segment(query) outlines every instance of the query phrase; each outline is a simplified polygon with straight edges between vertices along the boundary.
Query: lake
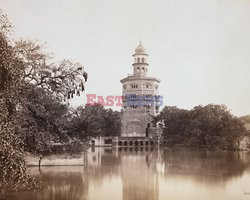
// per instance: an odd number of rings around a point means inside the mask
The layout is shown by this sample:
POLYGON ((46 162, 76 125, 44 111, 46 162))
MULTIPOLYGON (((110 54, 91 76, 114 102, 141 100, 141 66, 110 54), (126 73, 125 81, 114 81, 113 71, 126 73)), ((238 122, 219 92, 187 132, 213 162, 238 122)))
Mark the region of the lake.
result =
POLYGON ((29 168, 32 174, 42 181, 41 191, 25 191, 8 194, 7 199, 14 200, 164 200, 168 199, 173 200, 223 200, 245 200, 250 199, 250 152, 218 152, 208 151, 153 149, 142 149, 126 148, 120 149, 97 148, 88 150, 85 166, 58 166, 42 167, 40 172, 37 167, 29 168))

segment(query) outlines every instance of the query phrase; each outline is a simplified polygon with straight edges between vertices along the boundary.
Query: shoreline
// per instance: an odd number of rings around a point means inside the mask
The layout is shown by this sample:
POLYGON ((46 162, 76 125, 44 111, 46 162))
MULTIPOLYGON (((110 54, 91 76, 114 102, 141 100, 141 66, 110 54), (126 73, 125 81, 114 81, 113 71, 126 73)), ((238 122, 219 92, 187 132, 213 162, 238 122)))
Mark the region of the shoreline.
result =
MULTIPOLYGON (((84 162, 83 155, 79 155, 81 156, 76 158, 68 156, 66 158, 65 155, 50 155, 52 156, 47 156, 42 159, 40 167, 41 166, 83 166, 84 164, 84 162)), ((39 166, 39 156, 30 155, 26 155, 25 158, 28 167, 32 167, 39 166)))
MULTIPOLYGON (((41 166, 84 166, 84 158, 83 154, 79 154, 79 156, 75 156, 63 155, 53 154, 55 155, 46 156, 43 158, 42 159, 40 167, 41 166)), ((181 151, 179 150, 200 151, 210 151, 229 152, 245 152, 250 150, 250 149, 242 149, 232 150, 212 149, 190 147, 176 146, 172 147, 166 146, 161 146, 160 148, 163 150, 171 151, 174 150, 181 151)), ((39 165, 39 156, 34 155, 30 154, 26 154, 25 157, 26 162, 28 167, 38 167, 39 165)), ((99 148, 103 148, 101 147, 96 147, 99 148)), ((123 147, 121 148, 125 148, 127 147, 123 147)))

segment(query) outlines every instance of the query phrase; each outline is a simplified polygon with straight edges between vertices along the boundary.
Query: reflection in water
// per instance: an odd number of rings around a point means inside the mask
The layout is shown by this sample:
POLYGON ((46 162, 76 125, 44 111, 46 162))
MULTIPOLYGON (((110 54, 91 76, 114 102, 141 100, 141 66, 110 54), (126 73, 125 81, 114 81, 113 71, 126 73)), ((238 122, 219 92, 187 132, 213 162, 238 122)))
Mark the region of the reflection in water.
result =
POLYGON ((82 195, 84 194, 88 191, 87 188, 88 185, 83 183, 82 173, 79 171, 68 171, 64 169, 64 170, 60 171, 60 169, 54 170, 47 170, 45 169, 42 174, 43 187, 40 193, 39 198, 44 199, 55 199, 66 200, 70 199, 74 200, 81 199, 87 199, 82 195))
POLYGON ((130 154, 126 153, 121 156, 121 175, 123 186, 122 192, 123 196, 123 200, 135 200, 139 199, 148 200, 157 200, 159 191, 158 190, 158 175, 156 172, 156 167, 157 159, 157 155, 154 151, 150 154, 142 153, 138 153, 130 154))
POLYGON ((185 199, 195 200, 196 199, 243 199, 250 198, 243 194, 250 191, 248 185, 250 181, 250 155, 246 152, 222 152, 200 151, 183 151, 179 150, 172 151, 168 150, 136 149, 127 148, 119 149, 113 149, 97 148, 88 150, 85 166, 59 167, 43 167, 40 174, 38 168, 30 168, 32 173, 38 178, 42 180, 42 186, 41 191, 26 191, 8 195, 5 199, 22 200, 126 200, 161 200, 170 199, 174 200, 185 199))

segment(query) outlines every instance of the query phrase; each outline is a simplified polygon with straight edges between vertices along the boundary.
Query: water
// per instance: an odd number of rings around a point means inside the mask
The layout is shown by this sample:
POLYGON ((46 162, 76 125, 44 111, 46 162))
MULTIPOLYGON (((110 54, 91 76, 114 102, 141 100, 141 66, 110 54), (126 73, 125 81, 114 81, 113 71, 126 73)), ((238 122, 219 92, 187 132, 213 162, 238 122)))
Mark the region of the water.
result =
POLYGON ((7 199, 14 200, 164 200, 168 199, 173 200, 223 200, 245 200, 250 199, 250 153, 246 152, 216 152, 206 151, 168 150, 145 150, 126 149, 118 150, 112 149, 96 148, 88 152, 88 165, 84 166, 65 166, 43 167, 40 173, 37 167, 30 168, 33 175, 42 180, 42 186, 41 191, 25 191, 7 195, 7 199))

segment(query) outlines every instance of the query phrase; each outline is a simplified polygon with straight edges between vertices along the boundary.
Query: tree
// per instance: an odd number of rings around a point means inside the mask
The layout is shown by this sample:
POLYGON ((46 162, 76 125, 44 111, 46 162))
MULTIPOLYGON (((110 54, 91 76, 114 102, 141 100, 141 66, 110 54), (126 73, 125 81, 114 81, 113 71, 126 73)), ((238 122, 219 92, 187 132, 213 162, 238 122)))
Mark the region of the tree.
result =
POLYGON ((161 112, 155 119, 159 121, 163 120, 165 124, 164 133, 164 137, 166 145, 183 144, 189 146, 194 146, 198 147, 202 145, 206 145, 211 148, 222 148, 220 149, 228 148, 233 149, 238 148, 238 143, 244 135, 246 130, 245 131, 244 125, 240 119, 232 115, 227 108, 223 105, 218 105, 210 104, 205 106, 196 106, 191 111, 187 110, 179 109, 175 107, 165 107, 161 112))
POLYGON ((199 127, 201 133, 198 137, 201 144, 209 145, 213 147, 232 148, 237 148, 237 143, 245 133, 245 129, 243 124, 240 119, 232 115, 229 111, 225 105, 218 105, 210 104, 203 107, 199 106, 195 107, 190 113, 191 118, 191 122, 198 120, 200 124, 199 127), (216 144, 213 143, 217 140, 216 144))
POLYGON ((101 104, 89 105, 88 104, 83 107, 82 106, 77 108, 73 118, 71 120, 70 125, 68 128, 69 131, 71 136, 74 137, 78 138, 82 140, 89 137, 94 136, 110 136, 119 135, 120 133, 121 121, 121 117, 120 112, 116 111, 114 111, 111 109, 105 109, 101 104))
POLYGON ((165 106, 158 116, 156 116, 155 120, 158 121, 164 121, 165 126, 163 130, 163 136, 168 145, 171 145, 177 143, 182 143, 185 138, 184 137, 184 132, 186 125, 187 127, 188 119, 188 110, 180 109, 174 106, 173 107, 169 106, 165 106))
POLYGON ((36 140, 43 144, 37 147, 42 149, 47 148, 44 144, 50 139, 48 132, 56 131, 61 133, 58 122, 53 119, 56 115, 61 116, 65 114, 65 105, 58 103, 67 98, 73 98, 74 95, 80 95, 80 92, 84 90, 84 84, 87 80, 87 73, 83 70, 83 66, 78 63, 74 63, 66 59, 57 65, 49 61, 50 58, 42 51, 40 46, 34 43, 25 41, 20 41, 15 44, 8 39, 8 33, 11 27, 7 17, 0 12, 0 107, 1 111, 0 116, 0 165, 1 169, 0 176, 0 190, 11 189, 16 189, 20 186, 25 187, 35 185, 34 179, 28 173, 26 167, 26 163, 24 159, 24 146, 29 149, 33 147, 25 145, 23 139, 32 134, 40 139, 36 140), (41 103, 41 97, 45 101, 41 103))
POLYGON ((54 141, 68 142, 68 137, 65 131, 65 127, 67 123, 69 113, 67 105, 63 104, 57 99, 53 96, 49 95, 41 88, 34 87, 33 85, 29 85, 32 89, 27 90, 23 99, 26 99, 24 108, 20 114, 23 119, 21 124, 24 131, 23 138, 25 142, 25 150, 30 152, 34 154, 39 154, 48 153, 51 149, 53 140, 54 141))
MULTIPOLYGON (((23 40, 16 42, 15 50, 17 55, 19 59, 23 64, 21 81, 27 83, 40 87, 46 91, 54 94, 60 99, 66 100, 67 99, 73 98, 74 94, 80 96, 80 93, 84 91, 84 82, 87 82, 88 74, 84 71, 84 67, 79 63, 75 63, 69 60, 64 60, 56 64, 52 62, 50 56, 44 52, 41 45, 31 41, 26 41, 23 40)), ((24 88, 25 91, 28 88, 24 88)))
POLYGON ((7 17, 0 13, 0 31, 0 77, 0 107, 1 111, 0 116, 0 169, 1 167, 0 176, 0 189, 3 190, 10 188, 16 189, 20 185, 25 187, 30 186, 36 184, 32 178, 28 173, 26 169, 26 164, 23 155, 23 142, 20 136, 21 129, 19 125, 20 119, 18 115, 16 107, 20 102, 18 98, 18 92, 20 88, 20 82, 22 74, 20 69, 23 67, 23 63, 16 58, 15 53, 12 46, 10 46, 6 35, 7 29, 6 25, 8 22, 6 18, 7 17))
POLYGON ((103 135, 106 136, 120 136, 121 124, 121 112, 117 111, 113 111, 112 109, 108 109, 107 111, 106 109, 106 114, 104 115, 105 125, 103 132, 103 135))

